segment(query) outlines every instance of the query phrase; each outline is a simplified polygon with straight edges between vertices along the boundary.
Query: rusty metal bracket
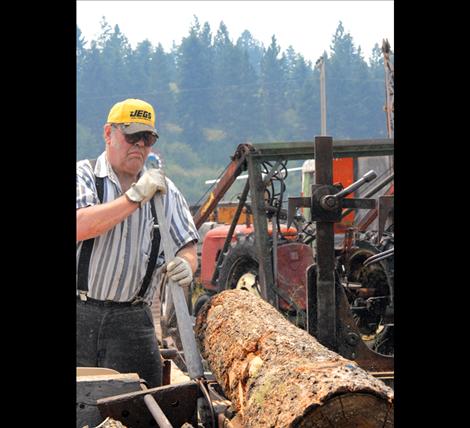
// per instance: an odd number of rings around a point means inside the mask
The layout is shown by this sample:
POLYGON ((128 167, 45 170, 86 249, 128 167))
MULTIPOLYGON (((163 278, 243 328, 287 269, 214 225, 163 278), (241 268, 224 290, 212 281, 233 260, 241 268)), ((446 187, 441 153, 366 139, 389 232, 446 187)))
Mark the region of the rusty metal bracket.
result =
POLYGON ((259 260, 259 277, 260 289, 262 298, 272 305, 276 307, 276 297, 273 290, 274 284, 273 265, 270 251, 267 251, 269 238, 266 211, 266 205, 264 197, 265 187, 262 176, 260 161, 251 155, 247 159, 249 175, 248 179, 250 188, 252 209, 254 217, 253 222, 255 233, 255 245, 259 260))
MULTIPOLYGON (((378 372, 393 372, 394 368, 394 357, 379 354, 368 347, 363 340, 360 332, 353 317, 343 286, 337 281, 335 281, 335 295, 337 314, 336 332, 337 344, 337 352, 344 357, 353 360, 362 368, 369 371, 378 372)), ((308 333, 314 336, 318 336, 318 319, 317 312, 318 298, 316 265, 312 264, 308 268, 306 273, 307 277, 307 329, 308 333)))
POLYGON ((309 197, 290 197, 289 196, 288 201, 287 227, 290 227, 296 214, 297 208, 310 208, 311 204, 311 198, 309 197))
POLYGON ((346 198, 341 201, 342 208, 346 208, 367 209, 371 209, 375 208, 376 204, 376 203, 375 199, 357 198, 346 198))
POLYGON ((394 357, 380 354, 369 348, 362 339, 361 334, 357 327, 352 315, 348 301, 342 285, 336 284, 337 313, 338 317, 337 331, 338 343, 338 353, 347 358, 354 360, 362 368, 369 371, 376 371, 380 372, 385 371, 392 372, 394 369, 394 357))
POLYGON ((170 422, 172 426, 178 427, 182 425, 186 422, 196 426, 197 424, 197 399, 200 394, 198 385, 195 380, 183 383, 153 388, 135 392, 108 397, 97 400, 97 406, 103 418, 110 417, 121 422, 127 426, 135 428, 154 426, 154 419, 145 402, 145 396, 150 394, 155 400, 170 422))
POLYGON ((253 150, 253 146, 249 144, 239 144, 235 153, 231 158, 231 162, 221 178, 217 183, 214 189, 202 204, 198 210, 193 216, 194 223, 198 229, 207 219, 219 202, 236 179, 246 168, 246 158, 253 150))

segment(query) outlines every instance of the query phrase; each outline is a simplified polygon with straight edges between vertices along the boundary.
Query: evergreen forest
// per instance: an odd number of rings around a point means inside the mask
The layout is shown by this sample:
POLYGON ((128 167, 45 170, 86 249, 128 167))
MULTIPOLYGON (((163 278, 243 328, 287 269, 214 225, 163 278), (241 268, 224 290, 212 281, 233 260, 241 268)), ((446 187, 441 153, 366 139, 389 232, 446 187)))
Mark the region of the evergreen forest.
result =
MULTIPOLYGON (((147 40, 141 41, 134 50, 118 25, 111 27, 104 16, 101 21, 101 33, 96 40, 86 40, 77 26, 77 159, 95 158, 104 150, 103 127, 112 104, 127 98, 140 98, 152 104, 156 112, 156 126, 160 136, 154 150, 161 156, 166 173, 178 186, 190 204, 197 203, 209 186, 203 182, 218 177, 228 163, 238 144, 246 142, 313 141, 315 135, 320 135, 321 118, 320 101, 320 71, 291 46, 282 50, 273 34, 270 45, 266 47, 245 30, 236 41, 230 37, 229 30, 222 21, 215 32, 207 23, 201 24, 195 16, 186 36, 168 52, 159 44, 155 46, 147 40)), ((340 21, 329 45, 324 51, 327 111, 327 134, 337 139, 386 138, 385 93, 384 68, 380 39, 366 58, 360 47, 356 47, 351 34, 346 33, 340 21)))

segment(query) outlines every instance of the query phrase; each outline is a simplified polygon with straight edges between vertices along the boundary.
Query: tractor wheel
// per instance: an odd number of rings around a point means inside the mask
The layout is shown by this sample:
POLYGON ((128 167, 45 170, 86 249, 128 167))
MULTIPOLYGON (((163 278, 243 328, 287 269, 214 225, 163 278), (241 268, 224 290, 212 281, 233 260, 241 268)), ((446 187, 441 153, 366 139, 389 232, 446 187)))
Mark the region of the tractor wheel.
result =
MULTIPOLYGON (((261 288, 259 282, 259 261, 254 241, 254 235, 243 236, 236 242, 232 243, 222 263, 217 282, 219 291, 234 289, 244 290, 253 294, 261 298, 261 288)), ((296 310, 293 305, 291 310, 287 310, 276 307, 285 317, 295 325, 301 328, 305 328, 305 310, 296 310)))
POLYGON ((240 289, 245 290, 261 297, 261 295, 258 277, 259 269, 259 264, 254 243, 254 238, 252 234, 247 236, 242 236, 237 242, 232 243, 223 261, 219 274, 217 282, 219 290, 236 289, 240 289))
POLYGON ((193 316, 197 317, 198 314, 203 305, 208 301, 209 301, 212 296, 213 295, 206 292, 202 294, 196 299, 196 300, 193 307, 193 316))

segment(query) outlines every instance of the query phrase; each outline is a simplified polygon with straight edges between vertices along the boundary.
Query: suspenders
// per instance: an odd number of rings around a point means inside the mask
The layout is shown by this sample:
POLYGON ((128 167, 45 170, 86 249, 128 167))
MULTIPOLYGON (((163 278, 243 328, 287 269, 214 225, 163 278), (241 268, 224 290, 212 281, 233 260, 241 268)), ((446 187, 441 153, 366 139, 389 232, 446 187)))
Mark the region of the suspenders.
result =
MULTIPOLYGON (((148 288, 156 263, 158 256, 158 252, 161 236, 158 228, 158 224, 155 207, 153 198, 150 201, 152 214, 154 219, 154 230, 152 244, 147 269, 138 294, 134 301, 141 301, 143 298, 148 288)), ((78 264, 77 280, 80 299, 83 301, 87 301, 88 285, 88 281, 89 265, 95 238, 90 238, 90 239, 83 241, 78 264)), ((99 201, 102 202, 104 193, 104 178, 100 177, 95 177, 95 182, 99 201)), ((96 158, 90 161, 93 171, 96 163, 96 158)))

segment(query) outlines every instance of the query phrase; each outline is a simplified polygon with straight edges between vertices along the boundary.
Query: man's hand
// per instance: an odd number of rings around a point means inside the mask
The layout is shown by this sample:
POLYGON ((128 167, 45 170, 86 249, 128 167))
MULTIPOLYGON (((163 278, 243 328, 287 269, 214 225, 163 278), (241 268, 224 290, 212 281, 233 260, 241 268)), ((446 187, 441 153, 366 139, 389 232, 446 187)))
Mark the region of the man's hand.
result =
POLYGON ((181 286, 187 286, 192 282, 193 276, 192 270, 189 262, 185 259, 177 256, 172 261, 168 263, 166 267, 166 271, 171 279, 176 282, 181 286))
POLYGON ((153 169, 153 168, 144 172, 138 181, 131 186, 125 193, 127 197, 130 201, 139 203, 140 207, 151 199, 158 190, 163 194, 167 192, 166 186, 165 175, 161 169, 153 169))

